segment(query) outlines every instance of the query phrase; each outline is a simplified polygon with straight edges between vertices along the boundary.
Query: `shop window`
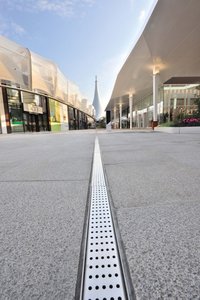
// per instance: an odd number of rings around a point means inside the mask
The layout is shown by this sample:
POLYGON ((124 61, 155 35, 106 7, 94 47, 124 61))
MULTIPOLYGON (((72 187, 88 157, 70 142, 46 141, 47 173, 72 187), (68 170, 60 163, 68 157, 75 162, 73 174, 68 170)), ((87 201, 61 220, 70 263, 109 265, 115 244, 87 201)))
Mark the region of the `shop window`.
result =
POLYGON ((52 99, 49 99, 50 118, 51 131, 61 131, 61 110, 60 103, 52 99))
POLYGON ((24 132, 23 118, 22 115, 22 105, 20 99, 19 91, 17 90, 11 89, 7 89, 7 92, 8 106, 10 118, 11 128, 12 132, 24 132))

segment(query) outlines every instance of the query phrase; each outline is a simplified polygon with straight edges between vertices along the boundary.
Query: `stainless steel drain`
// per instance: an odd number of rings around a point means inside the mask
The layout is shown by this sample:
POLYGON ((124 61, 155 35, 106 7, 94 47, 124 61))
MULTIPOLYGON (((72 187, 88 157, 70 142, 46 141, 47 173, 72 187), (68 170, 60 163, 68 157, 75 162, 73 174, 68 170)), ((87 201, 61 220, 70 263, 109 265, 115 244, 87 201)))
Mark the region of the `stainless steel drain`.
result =
POLYGON ((91 202, 87 243, 87 247, 85 269, 84 277, 83 300, 123 300, 127 299, 124 284, 118 251, 112 219, 103 170, 98 140, 96 137, 95 145, 93 167, 91 187, 91 202))

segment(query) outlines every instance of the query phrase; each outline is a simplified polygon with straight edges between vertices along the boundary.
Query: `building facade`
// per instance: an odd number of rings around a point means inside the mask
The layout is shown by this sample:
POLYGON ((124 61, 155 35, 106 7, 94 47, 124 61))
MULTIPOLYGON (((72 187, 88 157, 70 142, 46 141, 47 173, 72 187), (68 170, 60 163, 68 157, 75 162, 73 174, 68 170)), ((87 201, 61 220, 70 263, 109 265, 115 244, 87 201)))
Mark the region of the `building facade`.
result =
POLYGON ((109 103, 106 108, 107 123, 112 122, 113 128, 149 127, 152 122, 155 126, 158 124, 170 122, 174 123, 182 118, 193 116, 198 108, 197 101, 200 97, 200 37, 199 33, 200 29, 199 15, 200 7, 200 0, 178 0, 174 1, 168 0, 156 0, 147 20, 143 30, 127 59, 118 74, 109 103))
POLYGON ((52 62, 11 41, 0 35, 0 133, 30 132, 51 131, 53 132, 66 131, 73 129, 86 129, 92 127, 94 120, 94 107, 88 103, 87 99, 83 99, 78 87, 64 76, 57 66, 52 62))

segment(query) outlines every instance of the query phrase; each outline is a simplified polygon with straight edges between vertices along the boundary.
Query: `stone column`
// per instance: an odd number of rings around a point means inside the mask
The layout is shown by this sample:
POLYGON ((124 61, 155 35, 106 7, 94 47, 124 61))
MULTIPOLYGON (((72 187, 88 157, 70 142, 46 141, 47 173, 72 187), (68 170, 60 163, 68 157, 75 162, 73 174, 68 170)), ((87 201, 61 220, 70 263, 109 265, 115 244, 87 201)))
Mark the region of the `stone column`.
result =
POLYGON ((133 96, 131 95, 129 95, 129 105, 130 119, 130 129, 132 129, 133 117, 133 96))
POLYGON ((157 72, 153 73, 153 116, 152 129, 158 125, 157 114, 157 109, 158 93, 159 77, 159 73, 155 73, 157 72))
POLYGON ((159 73, 155 73, 157 74, 153 74, 153 121, 156 121, 157 123, 157 109, 158 93, 158 87, 159 73))
POLYGON ((114 129, 116 129, 116 118, 117 120, 116 113, 116 107, 114 107, 114 129))
POLYGON ((2 88, 0 88, 0 117, 1 125, 2 133, 5 134, 7 133, 6 119, 3 100, 2 88))
POLYGON ((119 107, 119 115, 120 125, 120 129, 122 129, 122 104, 120 104, 119 107))

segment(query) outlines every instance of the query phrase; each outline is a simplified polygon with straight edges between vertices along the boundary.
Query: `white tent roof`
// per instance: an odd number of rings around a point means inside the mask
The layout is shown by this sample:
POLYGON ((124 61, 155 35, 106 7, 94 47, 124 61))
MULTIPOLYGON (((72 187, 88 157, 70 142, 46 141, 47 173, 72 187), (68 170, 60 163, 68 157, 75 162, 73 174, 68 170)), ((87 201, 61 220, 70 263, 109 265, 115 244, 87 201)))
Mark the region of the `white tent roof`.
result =
POLYGON ((152 13, 141 35, 132 51, 124 64, 117 77, 110 101, 107 106, 106 110, 114 109, 112 108, 121 102, 124 106, 128 106, 128 94, 132 93, 135 99, 139 99, 152 91, 152 79, 153 71, 159 71, 160 75, 160 82, 163 83, 172 77, 189 76, 200 76, 200 0, 158 0, 152 13))

